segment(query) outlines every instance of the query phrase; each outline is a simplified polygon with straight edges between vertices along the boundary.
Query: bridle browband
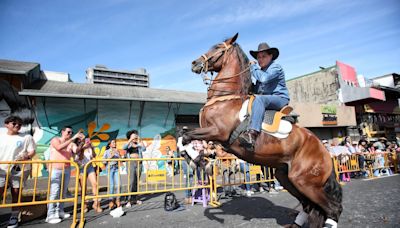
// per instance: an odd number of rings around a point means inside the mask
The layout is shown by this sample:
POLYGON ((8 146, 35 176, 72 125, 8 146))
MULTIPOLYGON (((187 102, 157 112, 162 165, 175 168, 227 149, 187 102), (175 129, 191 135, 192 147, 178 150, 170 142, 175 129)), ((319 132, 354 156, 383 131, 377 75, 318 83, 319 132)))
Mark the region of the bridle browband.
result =
MULTIPOLYGON (((225 54, 234 46, 232 45, 227 45, 224 41, 222 44, 224 45, 224 49, 217 51, 210 56, 208 56, 204 54, 200 56, 204 59, 202 62, 202 66, 201 75, 203 79, 203 83, 208 86, 207 90, 210 91, 220 92, 223 94, 215 95, 213 96, 225 96, 229 95, 236 94, 237 90, 232 91, 222 90, 212 89, 211 86, 214 83, 236 83, 227 80, 240 76, 244 73, 249 70, 249 67, 247 67, 242 71, 236 74, 232 75, 231 76, 218 79, 212 79, 213 75, 211 71, 211 75, 209 78, 207 75, 209 68, 209 61, 215 56, 221 53, 222 53, 217 59, 214 63, 216 62, 223 56, 222 68, 224 66, 227 59, 225 54)), ((211 99, 211 97, 207 97, 207 100, 211 99)))

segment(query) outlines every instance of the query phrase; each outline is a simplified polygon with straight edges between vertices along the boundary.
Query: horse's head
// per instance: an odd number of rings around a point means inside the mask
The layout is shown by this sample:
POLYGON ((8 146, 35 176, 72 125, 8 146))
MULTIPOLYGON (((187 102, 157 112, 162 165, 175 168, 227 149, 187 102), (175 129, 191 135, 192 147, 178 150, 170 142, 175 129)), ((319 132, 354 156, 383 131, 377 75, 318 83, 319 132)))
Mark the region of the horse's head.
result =
POLYGON ((206 53, 202 55, 197 59, 192 62, 192 71, 195 73, 199 74, 203 72, 205 73, 210 72, 219 72, 221 69, 223 65, 225 59, 223 57, 225 54, 232 46, 236 40, 238 36, 238 32, 232 37, 227 39, 222 43, 215 45, 206 53))

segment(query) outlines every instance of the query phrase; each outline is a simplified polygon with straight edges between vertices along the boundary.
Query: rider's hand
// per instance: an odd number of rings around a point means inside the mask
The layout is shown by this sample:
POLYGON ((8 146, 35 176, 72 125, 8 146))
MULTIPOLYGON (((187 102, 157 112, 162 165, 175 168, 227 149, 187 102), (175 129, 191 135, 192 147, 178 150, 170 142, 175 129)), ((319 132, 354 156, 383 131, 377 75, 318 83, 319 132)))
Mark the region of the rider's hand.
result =
POLYGON ((249 66, 252 65, 257 64, 257 61, 253 60, 249 62, 249 66))

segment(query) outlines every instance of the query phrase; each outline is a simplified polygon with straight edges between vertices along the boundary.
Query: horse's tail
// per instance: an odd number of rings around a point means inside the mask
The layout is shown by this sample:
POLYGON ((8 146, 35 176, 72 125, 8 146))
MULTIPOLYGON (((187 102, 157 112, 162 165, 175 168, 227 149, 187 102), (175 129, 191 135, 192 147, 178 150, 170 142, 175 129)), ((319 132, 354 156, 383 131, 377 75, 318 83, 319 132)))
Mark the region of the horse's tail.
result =
MULTIPOLYGON (((332 168, 332 172, 325 184, 324 187, 324 191, 330 202, 338 207, 339 207, 340 214, 342 210, 342 189, 336 178, 335 172, 332 168)), ((317 227, 323 227, 326 220, 327 219, 325 211, 317 205, 313 204, 312 210, 311 211, 309 215, 309 220, 310 228, 317 227)))
POLYGON ((323 227, 324 224, 326 219, 325 213, 318 205, 314 204, 313 204, 311 212, 309 214, 309 227, 312 228, 319 228, 323 227))
POLYGON ((341 186, 338 182, 336 178, 336 175, 334 169, 332 169, 332 172, 330 176, 324 186, 324 190, 327 194, 330 200, 337 204, 340 204, 341 206, 342 200, 342 190, 341 186))

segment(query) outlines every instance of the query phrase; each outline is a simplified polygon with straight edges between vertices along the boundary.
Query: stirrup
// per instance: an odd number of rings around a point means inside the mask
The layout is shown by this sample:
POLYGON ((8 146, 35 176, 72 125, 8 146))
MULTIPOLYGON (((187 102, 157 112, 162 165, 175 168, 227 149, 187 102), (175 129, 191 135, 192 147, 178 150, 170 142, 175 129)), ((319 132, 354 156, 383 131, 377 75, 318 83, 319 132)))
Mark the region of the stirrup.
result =
POLYGON ((249 140, 251 140, 249 135, 246 131, 245 133, 242 133, 242 135, 240 135, 238 139, 239 139, 240 146, 244 147, 246 150, 247 151, 254 151, 254 144, 249 142, 251 141, 249 140))

